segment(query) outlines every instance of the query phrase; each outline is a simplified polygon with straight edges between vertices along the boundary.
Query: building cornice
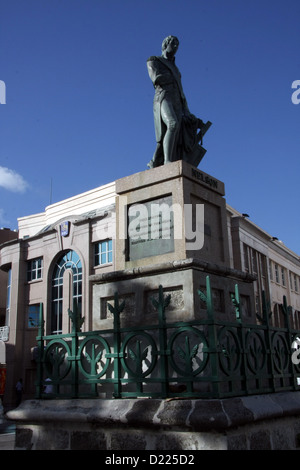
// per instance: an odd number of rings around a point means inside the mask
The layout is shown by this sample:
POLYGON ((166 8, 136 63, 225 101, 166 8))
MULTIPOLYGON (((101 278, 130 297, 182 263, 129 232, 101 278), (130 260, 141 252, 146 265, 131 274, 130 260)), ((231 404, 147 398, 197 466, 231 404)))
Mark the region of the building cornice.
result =
POLYGON ((213 274, 222 276, 246 282, 252 282, 257 279, 256 275, 245 272, 235 269, 219 265, 194 258, 189 258, 170 262, 166 262, 158 264, 144 266, 117 271, 108 272, 91 275, 89 278, 92 283, 101 283, 118 281, 138 277, 153 275, 164 272, 169 272, 179 270, 195 269, 213 274))

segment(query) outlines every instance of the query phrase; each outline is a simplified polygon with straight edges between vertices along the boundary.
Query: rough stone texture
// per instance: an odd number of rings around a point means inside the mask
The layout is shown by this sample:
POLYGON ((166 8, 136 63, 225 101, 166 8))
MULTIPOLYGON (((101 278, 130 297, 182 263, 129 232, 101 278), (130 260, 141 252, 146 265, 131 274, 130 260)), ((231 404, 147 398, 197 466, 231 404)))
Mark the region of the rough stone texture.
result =
POLYGON ((139 425, 141 413, 145 418, 149 424, 154 422, 154 417, 158 411, 160 404, 158 400, 148 400, 145 407, 145 400, 136 400, 133 404, 131 409, 126 415, 127 423, 132 426, 139 425))
POLYGON ((224 413, 230 421, 229 424, 232 426, 236 426, 244 424, 245 422, 250 423, 254 421, 254 417, 253 410, 243 403, 243 399, 239 398, 233 398, 230 400, 223 400, 222 405, 222 409, 224 413))
POLYGON ((236 435, 230 436, 228 438, 228 450, 243 450, 247 449, 247 438, 245 434, 238 434, 240 435, 236 435))
POLYGON ((38 428, 37 438, 35 448, 35 450, 64 450, 69 449, 69 433, 67 430, 58 428, 51 426, 43 426, 38 428))
POLYGON ((228 416, 224 413, 221 400, 209 400, 209 406, 207 406, 208 402, 207 400, 195 400, 194 407, 189 417, 189 422, 191 426, 198 430, 207 430, 217 428, 226 428, 229 424, 228 420, 228 416))
POLYGON ((250 450, 270 450, 272 449, 270 437, 270 432, 267 430, 261 430, 263 431, 254 432, 250 437, 250 450))
POLYGON ((107 450, 106 443, 106 437, 104 432, 94 431, 78 431, 71 432, 70 441, 70 450, 86 450, 87 448, 90 450, 107 450))
POLYGON ((124 430, 119 430, 116 432, 112 431, 110 438, 110 449, 127 450, 145 450, 147 445, 146 438, 144 432, 139 431, 135 430, 128 432, 124 432, 124 430))
POLYGON ((166 399, 82 400, 33 400, 22 403, 18 408, 8 413, 7 417, 17 422, 15 449, 38 450, 159 450, 257 450, 287 450, 300 448, 300 391, 218 400, 166 399))
POLYGON ((15 447, 17 448, 21 448, 25 450, 31 450, 31 449, 33 445, 32 441, 33 433, 32 429, 23 429, 22 427, 18 427, 16 430, 15 443, 15 447))

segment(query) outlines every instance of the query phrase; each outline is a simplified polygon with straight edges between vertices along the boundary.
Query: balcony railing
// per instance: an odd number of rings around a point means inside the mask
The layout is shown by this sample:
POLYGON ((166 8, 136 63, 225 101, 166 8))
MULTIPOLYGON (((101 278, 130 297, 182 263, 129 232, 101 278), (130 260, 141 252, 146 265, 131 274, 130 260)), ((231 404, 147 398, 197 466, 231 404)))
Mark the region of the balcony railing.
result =
POLYGON ((290 317, 291 309, 287 306, 285 297, 282 306, 285 327, 276 327, 271 325, 268 304, 264 299, 263 312, 258 316, 259 324, 246 323, 241 314, 238 285, 232 297, 236 318, 232 321, 224 321, 216 317, 214 311, 209 276, 206 280, 206 293, 198 291, 199 296, 206 305, 207 317, 187 322, 166 323, 165 312, 171 301, 171 295, 165 296, 161 285, 158 297, 152 300, 157 313, 157 324, 120 328, 120 315, 125 307, 125 302, 120 303, 116 292, 114 304, 108 306, 114 317, 113 329, 108 330, 80 332, 83 320, 76 312, 69 312, 73 327, 72 333, 48 336, 44 336, 44 323, 42 307, 40 313, 40 327, 38 340, 38 351, 37 398, 61 398, 66 397, 79 398, 90 397, 117 398, 140 397, 165 398, 171 397, 210 398, 219 398, 277 392, 291 390, 299 390, 300 365, 293 358, 293 344, 297 344, 300 332, 291 327, 290 317), (46 384, 50 394, 44 393, 46 384))
POLYGON ((9 339, 9 327, 7 326, 2 326, 4 327, 0 327, 0 341, 8 341, 9 339))

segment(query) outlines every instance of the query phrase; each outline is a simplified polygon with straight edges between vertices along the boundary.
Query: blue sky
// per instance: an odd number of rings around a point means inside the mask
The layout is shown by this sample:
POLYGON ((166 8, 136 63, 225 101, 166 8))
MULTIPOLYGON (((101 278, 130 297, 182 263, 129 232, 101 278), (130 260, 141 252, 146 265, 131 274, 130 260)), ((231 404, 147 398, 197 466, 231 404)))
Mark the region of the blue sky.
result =
POLYGON ((239 211, 248 213, 252 221, 300 255, 299 236, 300 105, 292 104, 292 83, 300 78, 299 30, 300 2, 295 0, 164 0, 0 0, 0 79, 6 84, 6 105, 0 105, 0 225, 17 229, 17 218, 44 211, 47 205, 145 169, 155 150, 155 139, 152 110, 153 88, 146 69, 147 57, 161 54, 161 42, 169 34, 176 35, 180 41, 176 62, 182 74, 182 82, 191 112, 213 123, 203 142, 207 152, 199 168, 224 182, 227 202, 239 211))

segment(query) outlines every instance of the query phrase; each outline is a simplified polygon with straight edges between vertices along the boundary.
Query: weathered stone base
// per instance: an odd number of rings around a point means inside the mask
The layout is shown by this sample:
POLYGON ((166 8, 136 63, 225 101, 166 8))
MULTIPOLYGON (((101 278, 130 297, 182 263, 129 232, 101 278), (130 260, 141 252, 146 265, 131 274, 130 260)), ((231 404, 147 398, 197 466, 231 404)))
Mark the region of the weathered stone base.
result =
POLYGON ((218 400, 136 399, 110 400, 33 400, 22 403, 18 409, 8 412, 8 418, 17 421, 15 450, 122 450, 140 451, 235 450, 295 450, 300 448, 300 392, 288 392, 284 393, 218 400))

